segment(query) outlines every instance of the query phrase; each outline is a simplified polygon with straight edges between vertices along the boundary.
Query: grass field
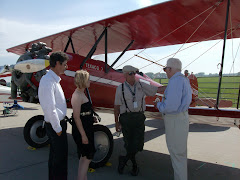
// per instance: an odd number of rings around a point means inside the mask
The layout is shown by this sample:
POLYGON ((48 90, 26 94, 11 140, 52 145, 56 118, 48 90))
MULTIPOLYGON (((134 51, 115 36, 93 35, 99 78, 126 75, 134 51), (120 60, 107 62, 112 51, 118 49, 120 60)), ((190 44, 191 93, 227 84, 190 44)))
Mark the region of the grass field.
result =
MULTIPOLYGON (((220 99, 227 100, 231 100, 233 103, 233 107, 235 107, 237 106, 237 102, 239 90, 240 80, 240 76, 233 76, 231 77, 223 77, 222 79, 221 92, 220 99)), ((198 79, 199 93, 199 97, 202 98, 212 98, 217 99, 218 85, 219 78, 217 77, 200 77, 196 79, 198 79)), ((155 81, 165 85, 168 83, 168 79, 155 79, 155 81)))

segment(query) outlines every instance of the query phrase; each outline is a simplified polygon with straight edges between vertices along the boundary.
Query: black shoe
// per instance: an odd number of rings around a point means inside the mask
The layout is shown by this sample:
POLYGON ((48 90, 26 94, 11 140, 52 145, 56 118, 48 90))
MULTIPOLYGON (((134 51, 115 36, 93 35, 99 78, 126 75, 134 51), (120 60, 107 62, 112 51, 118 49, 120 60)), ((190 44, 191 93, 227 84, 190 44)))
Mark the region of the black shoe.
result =
POLYGON ((126 164, 128 160, 127 157, 123 156, 119 156, 119 161, 118 170, 119 174, 123 174, 123 171, 126 164))
POLYGON ((138 164, 134 165, 133 166, 131 173, 132 176, 137 176, 139 172, 139 169, 137 165, 138 164))

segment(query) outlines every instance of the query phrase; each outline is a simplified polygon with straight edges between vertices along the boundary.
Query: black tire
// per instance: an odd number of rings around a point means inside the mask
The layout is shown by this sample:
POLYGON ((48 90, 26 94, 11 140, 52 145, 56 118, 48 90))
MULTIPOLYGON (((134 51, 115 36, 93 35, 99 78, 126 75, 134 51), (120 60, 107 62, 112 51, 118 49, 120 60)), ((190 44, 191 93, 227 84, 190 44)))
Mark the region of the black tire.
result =
POLYGON ((45 127, 42 127, 43 122, 44 120, 44 116, 42 115, 38 115, 29 119, 25 125, 24 130, 24 138, 27 143, 31 146, 35 148, 40 148, 45 146, 49 144, 49 139, 46 133, 45 127))
POLYGON ((94 140, 96 152, 92 161, 89 166, 90 167, 95 169, 103 166, 107 163, 112 154, 113 148, 113 137, 111 131, 105 126, 97 124, 98 125, 94 125, 94 140))

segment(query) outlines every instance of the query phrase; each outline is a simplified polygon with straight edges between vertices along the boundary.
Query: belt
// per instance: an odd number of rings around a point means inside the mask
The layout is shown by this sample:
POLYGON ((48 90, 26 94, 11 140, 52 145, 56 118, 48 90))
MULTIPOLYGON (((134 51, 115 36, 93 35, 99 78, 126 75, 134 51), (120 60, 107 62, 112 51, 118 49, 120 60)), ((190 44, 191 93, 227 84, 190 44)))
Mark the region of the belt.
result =
POLYGON ((83 112, 79 114, 82 116, 91 115, 92 112, 90 111, 86 112, 83 112))
MULTIPOLYGON (((188 112, 188 110, 184 111, 183 111, 176 114, 169 114, 172 115, 179 115, 177 114, 188 112)), ((168 115, 166 113, 162 113, 164 115, 168 115)))
POLYGON ((132 114, 136 113, 140 113, 144 114, 144 111, 140 111, 138 112, 125 112, 120 114, 120 115, 127 114, 131 114, 132 113, 132 114))

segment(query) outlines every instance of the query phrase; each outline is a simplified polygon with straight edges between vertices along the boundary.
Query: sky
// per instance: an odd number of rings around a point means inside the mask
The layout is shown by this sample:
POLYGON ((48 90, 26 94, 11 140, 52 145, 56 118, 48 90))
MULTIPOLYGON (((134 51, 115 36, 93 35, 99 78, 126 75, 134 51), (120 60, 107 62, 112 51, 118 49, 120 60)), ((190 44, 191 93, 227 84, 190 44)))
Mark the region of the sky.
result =
MULTIPOLYGON (((12 53, 8 53, 6 49, 17 45, 43 37, 76 27, 82 25, 97 21, 131 11, 166 1, 167 0, 123 0, 119 1, 107 0, 50 0, 33 1, 31 0, 0 0, 0 66, 15 64, 19 56, 12 53)), ((183 66, 183 70, 187 69, 191 72, 197 73, 202 72, 206 74, 219 72, 219 63, 221 62, 223 41, 215 41, 202 42, 177 54, 175 57, 181 59, 183 66), (201 56, 200 55, 217 43, 219 43, 206 53, 201 56)), ((240 51, 239 47, 240 43, 240 39, 236 39, 232 40, 227 40, 225 55, 224 73, 235 73, 240 72, 236 67, 240 67, 240 51)), ((170 46, 147 49, 142 53, 140 55, 148 58, 154 61, 160 60, 159 64, 165 65, 167 60, 167 56, 178 51, 181 45, 173 45, 175 46, 170 46)), ((134 58, 126 63, 138 67, 143 73, 151 72, 155 73, 159 72, 163 72, 161 67, 154 64, 148 66, 149 62, 138 58, 134 58)), ((125 64, 120 65, 123 62, 139 52, 140 51, 130 51, 124 55, 118 64, 116 64, 115 68, 122 68, 125 64)), ((109 55, 109 64, 114 61, 118 54, 109 55)), ((183 45, 183 49, 196 43, 194 43, 183 45)), ((104 59, 104 55, 95 57, 97 59, 104 59)))

